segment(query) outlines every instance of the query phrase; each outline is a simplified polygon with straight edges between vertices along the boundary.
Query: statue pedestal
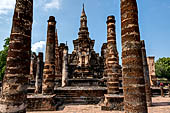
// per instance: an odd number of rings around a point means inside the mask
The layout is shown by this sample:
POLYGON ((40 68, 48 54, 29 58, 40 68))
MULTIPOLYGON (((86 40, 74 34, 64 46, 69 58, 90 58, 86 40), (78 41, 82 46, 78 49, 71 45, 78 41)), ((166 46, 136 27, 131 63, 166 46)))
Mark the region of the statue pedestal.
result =
POLYGON ((109 111, 113 111, 111 110, 116 111, 123 111, 124 109, 124 104, 123 100, 124 102, 124 97, 120 95, 110 94, 105 94, 105 99, 104 103, 101 107, 101 110, 109 111))

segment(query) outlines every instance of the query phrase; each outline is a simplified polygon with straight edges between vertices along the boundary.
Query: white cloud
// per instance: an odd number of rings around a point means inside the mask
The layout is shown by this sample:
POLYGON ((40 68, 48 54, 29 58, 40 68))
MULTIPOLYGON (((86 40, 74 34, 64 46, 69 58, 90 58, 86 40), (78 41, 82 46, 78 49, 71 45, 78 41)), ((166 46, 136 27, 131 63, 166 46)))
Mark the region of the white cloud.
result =
POLYGON ((63 0, 50 0, 50 2, 46 2, 45 7, 46 11, 48 9, 55 9, 53 8, 57 9, 60 9, 61 7, 61 1, 63 0))
POLYGON ((0 0, 0 16, 2 14, 6 14, 10 11, 14 9, 16 0, 0 0))
POLYGON ((32 52, 36 52, 36 53, 40 52, 44 52, 45 51, 46 43, 45 41, 40 41, 35 43, 32 45, 32 49, 31 47, 32 52))
MULTIPOLYGON (((36 5, 33 5, 37 8, 38 7, 42 7, 46 10, 51 9, 61 9, 61 6, 62 0, 39 0, 41 1, 37 0, 33 3, 36 5)), ((15 6, 16 0, 0 0, 0 15, 5 14, 7 14, 11 11, 13 11, 15 6)))

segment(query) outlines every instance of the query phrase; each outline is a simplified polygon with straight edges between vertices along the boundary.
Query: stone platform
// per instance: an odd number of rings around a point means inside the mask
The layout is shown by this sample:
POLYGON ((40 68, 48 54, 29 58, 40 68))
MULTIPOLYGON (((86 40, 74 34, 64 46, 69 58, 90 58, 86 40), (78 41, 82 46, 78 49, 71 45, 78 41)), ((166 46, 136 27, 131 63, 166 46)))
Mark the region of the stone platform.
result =
POLYGON ((57 107, 57 104, 54 97, 56 96, 54 95, 45 95, 39 94, 41 95, 28 95, 27 98, 27 102, 28 106, 27 107, 27 111, 55 111, 57 107))
POLYGON ((111 111, 112 110, 119 111, 123 111, 124 109, 124 102, 123 104, 124 99, 123 95, 108 94, 105 94, 105 100, 103 105, 101 105, 101 110, 111 111))
POLYGON ((62 101, 64 105, 70 104, 73 105, 71 104, 81 105, 94 104, 98 104, 107 92, 107 88, 105 87, 92 86, 86 87, 82 87, 78 86, 80 87, 63 87, 55 88, 55 95, 56 93, 55 99, 59 101, 62 101))
MULTIPOLYGON (((67 105, 69 106, 65 106, 65 108, 61 111, 48 111, 40 112, 42 111, 34 112, 27 112, 30 113, 124 113, 124 111, 103 111, 101 110, 101 106, 97 105, 67 105)), ((152 99, 153 101, 153 105, 152 107, 148 107, 148 113, 170 113, 170 100, 169 96, 164 97, 158 96, 157 97, 153 97, 152 99)))

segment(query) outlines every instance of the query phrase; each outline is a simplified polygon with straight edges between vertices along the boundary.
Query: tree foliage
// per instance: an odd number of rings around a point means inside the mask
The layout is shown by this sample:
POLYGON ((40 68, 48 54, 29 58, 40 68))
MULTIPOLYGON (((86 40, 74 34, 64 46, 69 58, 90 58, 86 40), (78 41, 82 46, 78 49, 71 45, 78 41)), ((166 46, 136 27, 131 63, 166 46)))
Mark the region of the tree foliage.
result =
POLYGON ((161 78, 165 78, 170 79, 170 57, 167 58, 163 57, 165 58, 161 58, 156 61, 155 65, 156 73, 157 77, 161 78))
POLYGON ((1 81, 5 73, 6 61, 9 44, 9 40, 11 39, 7 38, 3 41, 5 41, 5 44, 3 45, 3 49, 4 50, 0 51, 0 79, 1 81))

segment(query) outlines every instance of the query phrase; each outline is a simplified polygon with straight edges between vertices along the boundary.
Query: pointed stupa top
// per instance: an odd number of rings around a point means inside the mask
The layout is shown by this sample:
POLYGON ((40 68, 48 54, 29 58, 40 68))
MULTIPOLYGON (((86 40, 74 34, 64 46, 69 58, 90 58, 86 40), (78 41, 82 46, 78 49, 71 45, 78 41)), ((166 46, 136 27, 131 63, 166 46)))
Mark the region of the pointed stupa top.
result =
MULTIPOLYGON (((84 3, 83 5, 83 9, 81 14, 80 23, 79 33, 77 34, 81 35, 85 35, 84 34, 88 36, 89 34, 87 24, 87 17, 85 13, 84 7, 84 3)), ((81 36, 81 38, 82 38, 82 37, 81 36)))
POLYGON ((86 17, 85 11, 84 8, 84 4, 83 2, 83 7, 81 17, 86 17))

